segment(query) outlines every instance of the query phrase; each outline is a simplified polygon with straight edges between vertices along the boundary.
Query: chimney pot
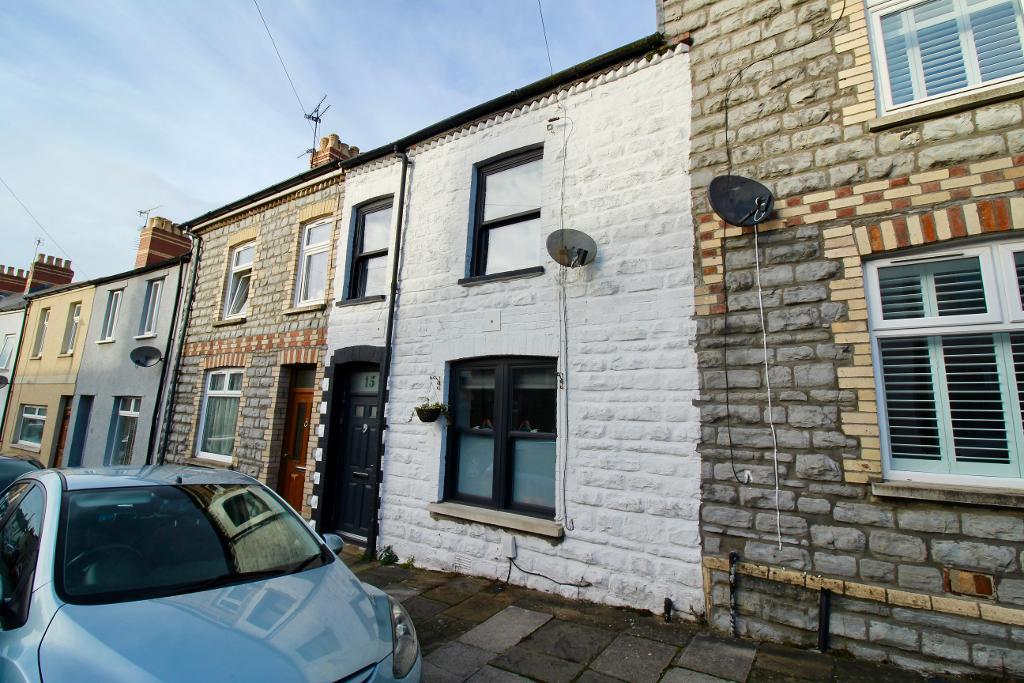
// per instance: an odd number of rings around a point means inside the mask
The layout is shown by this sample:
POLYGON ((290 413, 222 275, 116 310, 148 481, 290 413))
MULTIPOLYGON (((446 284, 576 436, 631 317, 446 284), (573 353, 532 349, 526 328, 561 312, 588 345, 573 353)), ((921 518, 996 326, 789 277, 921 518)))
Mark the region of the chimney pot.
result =
POLYGON ((313 168, 323 165, 332 161, 337 161, 349 159, 358 153, 358 148, 350 146, 341 142, 338 135, 333 133, 321 138, 319 142, 319 148, 310 156, 310 167, 313 168))
POLYGON ((135 265, 138 268, 164 261, 188 253, 191 249, 191 242, 181 229, 168 219, 158 216, 150 216, 141 232, 135 265))

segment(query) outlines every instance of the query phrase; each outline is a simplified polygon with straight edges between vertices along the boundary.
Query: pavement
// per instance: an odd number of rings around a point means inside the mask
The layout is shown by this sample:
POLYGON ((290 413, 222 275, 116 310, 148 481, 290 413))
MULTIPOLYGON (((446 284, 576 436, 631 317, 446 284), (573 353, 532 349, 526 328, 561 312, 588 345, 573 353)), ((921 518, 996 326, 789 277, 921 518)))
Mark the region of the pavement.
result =
POLYGON ((668 622, 648 612, 578 601, 481 578, 423 570, 408 566, 361 561, 354 548, 341 556, 363 582, 377 586, 402 603, 413 618, 424 655, 424 683, 508 683, 528 681, 551 683, 715 683, 729 680, 744 683, 793 683, 811 681, 834 681, 838 683, 896 683, 925 681, 919 674, 834 653, 830 654, 724 637, 700 625, 683 621, 668 622))

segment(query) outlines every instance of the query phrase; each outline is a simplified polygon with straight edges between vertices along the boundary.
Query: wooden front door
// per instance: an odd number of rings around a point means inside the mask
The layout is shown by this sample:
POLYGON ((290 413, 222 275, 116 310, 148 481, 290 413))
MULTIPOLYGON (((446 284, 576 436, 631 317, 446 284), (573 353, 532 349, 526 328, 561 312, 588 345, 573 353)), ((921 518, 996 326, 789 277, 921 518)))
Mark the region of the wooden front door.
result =
POLYGON ((71 414, 72 397, 67 396, 62 398, 63 408, 61 419, 58 429, 57 439, 54 453, 54 466, 59 467, 63 465, 63 458, 71 414))
POLYGON ((374 485, 377 474, 377 459, 376 454, 377 438, 380 422, 378 414, 378 399, 376 395, 362 395, 350 394, 345 407, 343 429, 344 436, 342 462, 339 485, 341 489, 339 498, 341 502, 340 529, 344 533, 363 538, 368 537, 372 516, 375 512, 374 485))
POLYGON ((310 388, 293 388, 289 392, 285 429, 282 440, 282 451, 277 486, 278 493, 297 511, 301 512, 306 478, 309 437, 312 422, 314 389, 310 388))

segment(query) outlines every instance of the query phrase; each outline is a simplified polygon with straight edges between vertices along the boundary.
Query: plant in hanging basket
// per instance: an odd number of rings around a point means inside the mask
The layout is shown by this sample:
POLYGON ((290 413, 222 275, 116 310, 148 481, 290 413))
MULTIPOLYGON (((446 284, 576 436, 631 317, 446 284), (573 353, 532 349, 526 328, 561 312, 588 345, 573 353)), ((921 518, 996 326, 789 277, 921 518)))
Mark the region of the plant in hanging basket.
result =
POLYGON ((416 415, 421 421, 426 423, 435 422, 442 414, 447 412, 447 407, 444 403, 428 402, 419 405, 414 408, 416 415))

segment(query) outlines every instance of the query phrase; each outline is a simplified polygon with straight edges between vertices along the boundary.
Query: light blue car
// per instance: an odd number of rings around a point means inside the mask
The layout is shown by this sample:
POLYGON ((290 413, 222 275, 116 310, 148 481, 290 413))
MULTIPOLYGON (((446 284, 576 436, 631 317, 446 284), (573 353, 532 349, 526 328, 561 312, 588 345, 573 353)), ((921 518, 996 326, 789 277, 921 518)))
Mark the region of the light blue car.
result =
POLYGON ((227 681, 249 682, 420 682, 422 662, 413 623, 403 608, 378 589, 362 584, 334 554, 342 540, 332 534, 321 540, 281 498, 257 481, 235 472, 177 467, 150 467, 138 469, 46 470, 25 474, 0 495, 0 680, 6 683, 133 683, 227 681))

